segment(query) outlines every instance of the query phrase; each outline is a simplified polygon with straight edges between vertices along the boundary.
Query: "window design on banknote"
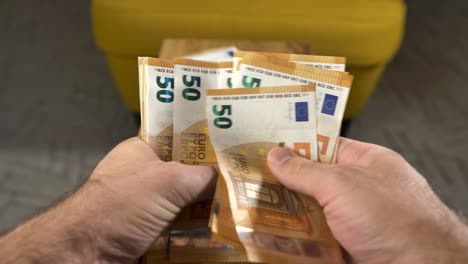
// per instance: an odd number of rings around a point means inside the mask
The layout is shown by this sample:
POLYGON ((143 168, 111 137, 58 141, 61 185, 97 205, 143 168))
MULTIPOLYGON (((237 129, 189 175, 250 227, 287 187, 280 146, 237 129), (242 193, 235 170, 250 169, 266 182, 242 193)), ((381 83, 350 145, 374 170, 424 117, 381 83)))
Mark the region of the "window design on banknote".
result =
POLYGON ((266 182, 258 179, 250 178, 246 175, 229 172, 231 178, 234 184, 236 194, 237 202, 239 206, 264 209, 293 216, 300 216, 300 203, 298 197, 283 186, 279 184, 266 182))

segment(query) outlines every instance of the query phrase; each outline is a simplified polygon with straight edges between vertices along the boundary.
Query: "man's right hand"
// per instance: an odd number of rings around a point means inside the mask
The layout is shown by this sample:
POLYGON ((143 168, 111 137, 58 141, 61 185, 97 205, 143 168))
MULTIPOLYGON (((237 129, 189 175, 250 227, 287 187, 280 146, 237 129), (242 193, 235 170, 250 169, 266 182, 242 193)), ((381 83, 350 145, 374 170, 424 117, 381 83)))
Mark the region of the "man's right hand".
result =
POLYGON ((337 165, 331 165, 310 161, 294 155, 285 149, 277 148, 270 151, 268 160, 270 168, 279 181, 290 189, 315 197, 322 206, 329 225, 335 237, 351 256, 352 262, 361 264, 396 263, 468 263, 468 228, 453 212, 442 203, 432 190, 425 179, 398 154, 383 147, 342 138, 339 146, 337 165))

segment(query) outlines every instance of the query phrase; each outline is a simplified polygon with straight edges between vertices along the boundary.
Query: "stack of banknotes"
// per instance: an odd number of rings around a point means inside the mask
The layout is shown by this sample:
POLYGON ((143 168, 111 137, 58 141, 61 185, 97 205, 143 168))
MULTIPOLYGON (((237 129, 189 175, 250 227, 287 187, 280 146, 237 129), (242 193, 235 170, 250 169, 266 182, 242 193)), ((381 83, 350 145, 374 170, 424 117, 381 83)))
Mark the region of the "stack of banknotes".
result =
POLYGON ((193 165, 213 166, 220 172, 213 200, 196 204, 184 209, 165 235, 159 237, 147 254, 147 264, 153 261, 179 263, 235 262, 298 263, 343 263, 341 249, 328 228, 321 206, 312 198, 289 190, 276 181, 267 167, 266 161, 269 150, 277 146, 286 148, 309 159, 327 163, 335 162, 340 129, 353 77, 345 71, 345 58, 339 57, 240 51, 232 46, 168 60, 145 57, 139 57, 139 70, 141 113, 141 138, 151 146, 161 159, 193 165))

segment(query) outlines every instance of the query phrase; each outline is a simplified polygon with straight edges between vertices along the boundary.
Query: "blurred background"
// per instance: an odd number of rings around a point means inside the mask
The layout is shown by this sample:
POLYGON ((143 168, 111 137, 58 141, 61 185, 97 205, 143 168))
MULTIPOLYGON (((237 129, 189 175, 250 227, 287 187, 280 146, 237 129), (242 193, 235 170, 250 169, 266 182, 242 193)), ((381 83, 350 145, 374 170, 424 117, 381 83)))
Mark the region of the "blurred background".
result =
MULTIPOLYGON (((89 1, 57 0, 42 1, 24 0, 1 0, 0 8, 0 232, 39 212, 72 191, 85 180, 99 161, 114 146, 124 139, 137 135, 137 126, 134 116, 120 96, 105 56, 96 46, 93 34, 89 1)), ((428 0, 413 0, 407 2, 407 14, 404 38, 400 49, 388 65, 376 88, 360 113, 354 116, 348 134, 351 138, 383 145, 399 152, 425 176, 444 202, 457 211, 468 214, 468 118, 468 34, 468 2, 461 0, 444 1, 428 0)), ((363 41, 360 48, 370 52, 380 49, 363 41)))

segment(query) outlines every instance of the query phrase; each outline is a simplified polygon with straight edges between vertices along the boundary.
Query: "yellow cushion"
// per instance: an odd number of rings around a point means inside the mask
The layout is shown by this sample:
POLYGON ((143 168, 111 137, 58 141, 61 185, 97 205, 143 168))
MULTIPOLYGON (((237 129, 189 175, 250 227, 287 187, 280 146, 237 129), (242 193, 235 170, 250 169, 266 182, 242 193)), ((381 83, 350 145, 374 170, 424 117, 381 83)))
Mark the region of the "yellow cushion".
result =
POLYGON ((148 0, 93 0, 92 13, 94 32, 97 45, 106 53, 114 76, 125 100, 132 110, 138 111, 136 56, 141 55, 156 56, 163 38, 212 38, 266 40, 296 40, 310 43, 315 54, 347 56, 351 73, 357 72, 356 83, 353 87, 349 105, 347 111, 347 117, 354 115, 362 108, 386 64, 398 50, 403 34, 406 7, 402 0, 294 0, 287 1, 257 0, 238 0, 235 5, 229 5, 230 2, 215 0, 196 1, 188 0, 170 1, 148 0), (132 64, 123 66, 124 60, 132 64), (118 60, 121 65, 111 65, 118 60), (353 98, 360 98, 355 103, 353 98))

